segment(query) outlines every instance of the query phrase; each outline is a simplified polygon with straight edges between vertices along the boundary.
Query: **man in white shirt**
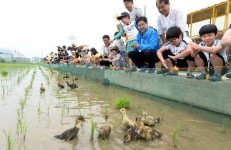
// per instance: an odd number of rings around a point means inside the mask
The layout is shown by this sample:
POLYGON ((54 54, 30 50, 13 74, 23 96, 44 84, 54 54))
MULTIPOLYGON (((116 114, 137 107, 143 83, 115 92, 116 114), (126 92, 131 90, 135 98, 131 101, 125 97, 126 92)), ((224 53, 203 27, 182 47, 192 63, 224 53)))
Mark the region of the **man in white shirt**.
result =
POLYGON ((136 21, 137 18, 143 16, 143 13, 141 9, 134 6, 133 0, 123 0, 125 7, 129 12, 130 14, 130 21, 133 22, 131 21, 136 21))
MULTIPOLYGON (((137 7, 134 6, 133 0, 123 0, 125 7, 129 12, 130 16, 130 21, 133 22, 131 21, 136 21, 138 17, 142 17, 143 15, 143 13, 141 9, 137 7)), ((118 24, 117 27, 119 31, 123 28, 123 25, 122 24, 118 24)))
POLYGON ((166 42, 165 32, 171 27, 176 26, 180 27, 181 31, 183 32, 183 36, 185 37, 188 36, 188 29, 187 20, 187 16, 180 11, 179 10, 170 8, 170 1, 168 0, 157 0, 156 3, 157 8, 161 15, 158 17, 157 24, 157 31, 161 38, 163 43, 165 44, 167 41, 166 42))
POLYGON ((104 45, 102 47, 100 54, 101 54, 100 61, 100 65, 103 66, 110 66, 111 64, 112 63, 108 61, 110 60, 108 59, 111 52, 110 50, 112 46, 111 44, 110 37, 109 35, 104 35, 102 39, 103 39, 104 45))

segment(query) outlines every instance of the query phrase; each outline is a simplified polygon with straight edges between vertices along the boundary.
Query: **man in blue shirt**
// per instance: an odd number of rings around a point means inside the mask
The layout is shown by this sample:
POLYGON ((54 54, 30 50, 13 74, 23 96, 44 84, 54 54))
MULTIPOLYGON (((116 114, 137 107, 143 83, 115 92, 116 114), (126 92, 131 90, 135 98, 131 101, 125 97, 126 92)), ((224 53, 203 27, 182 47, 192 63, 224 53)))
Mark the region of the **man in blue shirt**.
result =
POLYGON ((148 22, 146 17, 139 17, 136 22, 136 24, 138 27, 139 32, 136 38, 136 41, 130 46, 136 50, 128 53, 129 58, 132 59, 132 60, 138 68, 140 72, 144 72, 153 73, 155 72, 155 63, 159 61, 159 60, 156 53, 159 48, 160 48, 159 44, 159 40, 157 32, 153 29, 148 27, 148 22))

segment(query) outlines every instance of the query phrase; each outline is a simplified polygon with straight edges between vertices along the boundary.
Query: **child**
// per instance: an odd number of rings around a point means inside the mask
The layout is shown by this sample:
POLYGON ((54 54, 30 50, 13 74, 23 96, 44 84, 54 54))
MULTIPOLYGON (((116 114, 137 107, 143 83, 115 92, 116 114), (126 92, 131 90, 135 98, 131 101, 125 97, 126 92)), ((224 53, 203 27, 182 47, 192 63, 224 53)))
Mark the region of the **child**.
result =
POLYGON ((189 78, 193 78, 192 71, 194 69, 195 65, 194 58, 191 57, 191 48, 189 44, 190 41, 191 43, 191 39, 185 37, 183 41, 183 34, 180 28, 176 26, 175 27, 171 27, 167 30, 166 37, 166 39, 170 42, 168 42, 162 47, 157 51, 158 58, 159 58, 165 68, 170 69, 170 71, 165 73, 164 75, 168 75, 173 76, 178 75, 178 67, 179 67, 187 68, 187 77, 189 78), (173 67, 176 66, 178 66, 177 67, 173 67))
MULTIPOLYGON (((123 57, 125 62, 124 61, 124 65, 126 61, 125 57, 126 59, 125 50, 125 44, 124 40, 120 37, 118 39, 114 40, 113 45, 114 46, 118 46, 121 56, 123 57)), ((119 31, 115 32, 114 36, 115 36, 120 32, 117 32, 119 31)))
POLYGON ((90 64, 91 53, 88 47, 89 46, 84 46, 82 49, 82 53, 83 51, 82 56, 82 62, 86 64, 90 64))
POLYGON ((216 39, 218 31, 216 25, 209 24, 202 27, 199 32, 202 42, 198 45, 194 43, 191 44, 192 50, 192 55, 195 59, 196 64, 201 72, 200 76, 196 76, 196 79, 201 80, 205 80, 208 73, 212 76, 208 80, 215 81, 221 81, 221 77, 228 71, 227 64, 228 66, 225 47, 220 44, 220 40, 216 39))
MULTIPOLYGON (((125 12, 121 13, 121 16, 117 17, 118 20, 121 20, 124 25, 122 30, 114 37, 114 40, 119 39, 125 32, 128 38, 128 40, 126 46, 126 52, 129 53, 130 51, 134 51, 134 50, 131 46, 132 44, 135 40, 138 33, 138 31, 135 25, 135 21, 131 21, 130 18, 130 17, 129 13, 125 12)), ((133 64, 131 60, 129 60, 129 67, 132 67, 132 63, 133 64)))
POLYGON ((124 62, 123 58, 120 53, 119 50, 118 46, 115 46, 111 48, 111 53, 109 57, 109 62, 112 62, 113 67, 112 69, 118 70, 123 68, 124 66, 124 62))

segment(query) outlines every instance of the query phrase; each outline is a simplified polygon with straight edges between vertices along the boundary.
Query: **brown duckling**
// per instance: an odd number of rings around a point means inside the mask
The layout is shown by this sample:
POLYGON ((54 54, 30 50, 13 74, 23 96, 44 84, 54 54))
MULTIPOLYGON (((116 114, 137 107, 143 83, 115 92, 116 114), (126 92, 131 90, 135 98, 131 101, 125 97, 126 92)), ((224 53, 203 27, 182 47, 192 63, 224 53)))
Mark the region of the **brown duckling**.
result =
POLYGON ((70 87, 72 89, 78 88, 78 87, 74 82, 71 84, 68 82, 66 82, 68 87, 70 87))
POLYGON ((136 130, 137 132, 137 128, 135 127, 133 127, 129 129, 124 136, 123 144, 124 142, 124 144, 130 142, 137 140, 141 138, 137 133, 136 130))
POLYGON ((140 137, 149 141, 150 140, 151 140, 162 137, 162 133, 161 133, 153 128, 149 127, 144 125, 144 123, 141 118, 136 118, 137 129, 136 132, 140 137))
POLYGON ((126 110, 127 109, 124 108, 120 109, 120 113, 122 113, 122 124, 124 128, 128 128, 135 127, 135 123, 131 120, 129 119, 127 115, 126 110))
POLYGON ((149 116, 147 115, 147 111, 143 111, 143 116, 142 120, 144 123, 144 125, 152 127, 160 123, 160 118, 155 118, 151 116, 149 116))
POLYGON ((74 80, 78 80, 78 78, 76 77, 74 77, 74 80))
POLYGON ((103 126, 99 129, 98 138, 99 139, 104 140, 102 139, 107 139, 109 136, 111 132, 111 126, 109 125, 108 118, 109 120, 108 115, 105 115, 105 125, 103 126))
POLYGON ((69 141, 75 138, 77 135, 82 124, 82 122, 86 121, 85 120, 83 116, 79 116, 76 118, 76 122, 74 127, 65 131, 61 134, 60 135, 56 135, 55 138, 57 138, 61 140, 69 141))
POLYGON ((45 86, 44 88, 43 83, 41 83, 40 92, 44 92, 45 90, 45 86))
POLYGON ((58 82, 58 87, 62 89, 66 88, 65 87, 65 86, 59 83, 58 82))

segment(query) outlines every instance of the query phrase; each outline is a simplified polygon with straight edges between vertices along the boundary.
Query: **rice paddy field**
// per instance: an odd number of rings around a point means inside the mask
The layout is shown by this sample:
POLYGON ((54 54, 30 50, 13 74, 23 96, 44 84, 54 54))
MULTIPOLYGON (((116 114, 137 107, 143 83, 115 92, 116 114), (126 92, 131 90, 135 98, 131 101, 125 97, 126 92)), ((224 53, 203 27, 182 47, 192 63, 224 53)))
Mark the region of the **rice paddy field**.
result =
POLYGON ((99 82, 88 81, 83 78, 49 69, 39 65, 21 64, 0 64, 0 150, 97 150, 106 150, 110 149, 117 150, 172 150, 176 149, 187 150, 231 150, 231 117, 215 113, 179 103, 174 102, 121 87, 110 85, 105 85, 99 82), (122 126, 122 115, 119 109, 121 104, 115 101, 122 98, 128 100, 127 116, 133 121, 137 116, 142 116, 142 111, 147 111, 148 115, 152 116, 161 120, 154 128, 162 133, 161 138, 148 141, 140 139, 125 143, 123 142, 126 131, 122 126), (70 141, 63 141, 54 137, 67 129, 74 127, 76 118, 79 115, 84 116, 85 121, 80 128, 77 137, 70 141), (109 117, 109 122, 111 129, 111 133, 109 138, 105 140, 99 140, 97 137, 100 127, 104 125, 104 117, 106 113, 109 117), (70 83, 74 82, 79 87, 73 89, 67 86, 67 82, 70 83), (56 85, 59 83, 65 86, 63 89, 56 85), (41 84, 43 84, 45 91, 40 91, 41 84), (70 78, 63 78, 68 75, 70 78))

